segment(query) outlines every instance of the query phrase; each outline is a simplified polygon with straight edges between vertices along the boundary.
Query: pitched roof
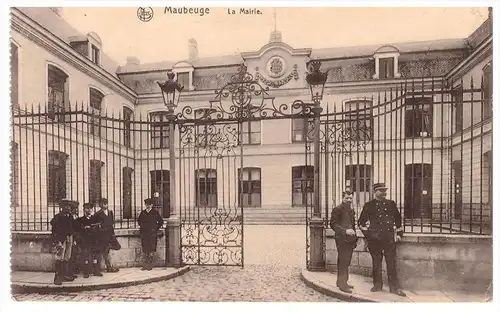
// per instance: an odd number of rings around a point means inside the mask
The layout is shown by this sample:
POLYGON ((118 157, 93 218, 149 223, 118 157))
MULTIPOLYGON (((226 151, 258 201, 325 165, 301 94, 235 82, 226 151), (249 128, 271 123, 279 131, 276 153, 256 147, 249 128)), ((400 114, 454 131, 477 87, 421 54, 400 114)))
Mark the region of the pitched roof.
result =
MULTIPOLYGON (((39 7, 35 8, 29 7, 16 7, 16 9, 23 13, 44 28, 68 44, 70 43, 69 37, 80 37, 86 36, 75 29, 63 18, 50 8, 46 7, 39 7)), ((117 63, 105 53, 101 50, 101 66, 108 72, 116 76, 116 71, 118 67, 118 63, 117 63)))
POLYGON ((407 42, 358 46, 340 47, 318 49, 314 49, 311 54, 311 59, 328 59, 341 58, 364 57, 373 55, 376 50, 383 46, 391 46, 396 48, 401 53, 421 52, 432 51, 445 50, 462 49, 466 48, 466 39, 458 38, 460 39, 448 39, 427 41, 407 42))

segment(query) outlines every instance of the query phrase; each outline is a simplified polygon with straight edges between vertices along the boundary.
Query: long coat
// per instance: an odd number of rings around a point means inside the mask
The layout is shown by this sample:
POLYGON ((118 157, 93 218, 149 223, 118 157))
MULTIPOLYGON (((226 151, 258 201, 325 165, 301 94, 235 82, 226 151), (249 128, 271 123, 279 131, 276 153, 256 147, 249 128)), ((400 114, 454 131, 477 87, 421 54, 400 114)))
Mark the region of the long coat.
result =
POLYGON ((100 237, 99 231, 100 225, 96 219, 95 215, 93 215, 88 218, 85 215, 77 219, 77 220, 81 227, 83 232, 82 235, 82 247, 89 248, 93 250, 97 250, 100 237))
POLYGON ((346 235, 346 230, 351 229, 355 231, 355 214, 354 210, 345 203, 341 203, 341 204, 333 208, 332 211, 330 221, 330 226, 335 233, 335 238, 350 244, 354 244, 357 240, 357 236, 355 235, 352 236, 346 235))
POLYGON ((101 224, 101 229, 99 241, 99 245, 103 248, 107 248, 109 245, 112 239, 115 235, 114 228, 114 217, 113 212, 109 210, 107 215, 101 210, 94 215, 97 223, 101 224))
POLYGON ((50 222, 52 229, 52 240, 54 244, 60 243, 64 243, 68 235, 73 235, 75 231, 72 217, 66 214, 60 212, 54 216, 50 222))
POLYGON ((367 239, 375 241, 394 241, 394 237, 395 231, 398 236, 403 236, 402 217, 394 201, 385 199, 383 200, 379 200, 373 199, 373 200, 366 202, 358 220, 358 224, 367 239), (369 220, 369 227, 365 226, 369 220))
POLYGON ((147 210, 143 210, 140 214, 138 218, 138 223, 140 227, 140 232, 142 247, 144 253, 156 252, 157 240, 157 231, 160 229, 164 222, 162 218, 156 209, 151 209, 148 213, 147 210))

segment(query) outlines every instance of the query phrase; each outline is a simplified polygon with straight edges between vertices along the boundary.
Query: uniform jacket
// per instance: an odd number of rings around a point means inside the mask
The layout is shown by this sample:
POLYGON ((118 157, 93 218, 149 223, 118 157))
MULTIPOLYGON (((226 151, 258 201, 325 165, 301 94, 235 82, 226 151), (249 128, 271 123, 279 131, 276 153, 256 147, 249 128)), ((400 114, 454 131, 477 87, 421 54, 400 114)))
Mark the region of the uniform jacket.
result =
POLYGON ((103 244, 108 244, 114 236, 115 235, 114 228, 114 216, 112 211, 108 210, 108 214, 107 215, 102 211, 104 210, 100 210, 94 215, 95 217, 96 223, 100 223, 101 225, 101 239, 103 244))
POLYGON ((149 213, 144 209, 140 214, 138 218, 138 222, 140 229, 141 236, 148 235, 156 235, 157 231, 164 223, 163 219, 160 215, 156 209, 151 209, 149 213))
POLYGON ((363 231, 367 239, 388 240, 394 240, 394 230, 396 230, 398 236, 403 236, 402 221, 401 215, 394 201, 385 199, 383 200, 379 200, 373 199, 365 204, 358 220, 358 225, 363 231), (367 226, 367 222, 369 222, 369 226, 367 226))
POLYGON ((82 230, 82 245, 89 247, 96 244, 99 238, 99 231, 100 225, 96 219, 95 214, 89 217, 83 216, 77 219, 77 221, 80 226, 82 230))
POLYGON ((355 231, 355 212, 348 204, 342 203, 341 204, 333 208, 331 214, 330 222, 330 226, 335 232, 335 238, 339 239, 343 239, 351 243, 357 240, 357 236, 350 236, 346 235, 346 230, 351 229, 355 231))
POLYGON ((72 235, 74 232, 73 223, 73 219, 71 216, 64 214, 60 212, 54 216, 50 222, 52 229, 52 239, 53 243, 59 242, 63 243, 68 235, 72 235))

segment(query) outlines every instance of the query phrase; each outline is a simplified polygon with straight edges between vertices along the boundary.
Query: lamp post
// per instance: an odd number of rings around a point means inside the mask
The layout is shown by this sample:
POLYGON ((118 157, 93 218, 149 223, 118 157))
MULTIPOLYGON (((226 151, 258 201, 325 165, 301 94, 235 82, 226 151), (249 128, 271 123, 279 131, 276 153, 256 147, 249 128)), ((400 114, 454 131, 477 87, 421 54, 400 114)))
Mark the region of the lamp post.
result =
POLYGON ((170 172, 169 176, 170 210, 170 215, 166 223, 165 235, 166 245, 166 253, 165 258, 166 266, 180 267, 182 263, 182 258, 180 240, 181 235, 180 230, 180 218, 177 212, 176 205, 176 182, 175 153, 175 123, 176 117, 173 110, 178 106, 180 95, 184 87, 179 84, 177 80, 174 80, 175 75, 172 71, 168 71, 167 76, 168 80, 163 83, 157 81, 157 83, 161 90, 164 103, 168 110, 166 117, 169 123, 169 164, 170 172))
POLYGON ((321 101, 323 97, 324 88, 327 78, 328 71, 324 72, 320 72, 321 62, 314 60, 308 63, 308 67, 309 71, 306 76, 306 80, 310 88, 311 96, 313 103, 312 111, 314 116, 314 192, 313 215, 310 221, 310 257, 309 270, 314 271, 325 271, 324 242, 324 222, 321 216, 320 185, 320 129, 321 101))

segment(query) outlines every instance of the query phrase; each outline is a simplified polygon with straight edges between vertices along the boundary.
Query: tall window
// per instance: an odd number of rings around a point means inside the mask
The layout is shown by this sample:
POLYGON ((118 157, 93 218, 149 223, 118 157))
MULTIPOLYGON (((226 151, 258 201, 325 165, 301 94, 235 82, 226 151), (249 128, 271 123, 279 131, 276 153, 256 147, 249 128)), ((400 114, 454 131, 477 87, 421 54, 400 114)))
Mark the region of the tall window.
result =
POLYGON ((196 185, 195 183, 196 199, 196 205, 199 207, 217 207, 217 174, 216 170, 212 169, 200 169, 195 171, 195 177, 196 185))
POLYGON ((307 120, 307 121, 303 118, 294 118, 296 119, 292 119, 292 142, 305 142, 306 138, 308 142, 313 140, 314 122, 312 118, 307 120))
POLYGON ((314 190, 314 166, 298 166, 296 167, 292 167, 292 206, 299 206, 312 205, 313 194, 314 190))
POLYGON ((91 48, 91 58, 92 62, 98 65, 100 64, 100 52, 98 48, 94 45, 92 45, 91 48))
POLYGON ((372 102, 368 100, 352 100, 345 103, 346 114, 344 114, 345 118, 345 127, 348 134, 348 139, 352 140, 359 141, 371 140, 373 136, 373 117, 370 109, 372 102))
POLYGON ((346 186, 351 188, 352 192, 369 192, 372 183, 371 180, 371 165, 345 165, 345 174, 346 186))
POLYGON ((483 97, 483 119, 486 119, 492 117, 492 105, 493 85, 493 81, 492 62, 489 62, 483 69, 483 90, 484 94, 483 97))
POLYGON ((246 122, 242 122, 242 143, 245 144, 260 144, 261 142, 261 121, 250 121, 246 122))
POLYGON ((189 88, 189 77, 190 73, 188 72, 180 72, 182 73, 177 73, 177 80, 180 85, 184 87, 184 90, 188 90, 189 88))
MULTIPOLYGON (((67 98, 68 94, 68 76, 62 71, 58 68, 52 65, 48 65, 48 111, 50 119, 55 119, 55 113, 64 112, 65 108, 69 103, 67 98)), ((57 121, 64 121, 64 115, 57 115, 57 121)))
POLYGON ((97 136, 101 136, 101 121, 102 103, 104 96, 101 92, 93 88, 90 88, 89 95, 90 102, 89 109, 89 114, 92 114, 89 116, 88 129, 89 133, 97 136))
POLYGON ((131 147, 131 122, 133 114, 133 111, 129 108, 124 106, 123 110, 124 130, 123 135, 124 145, 127 147, 131 147))
MULTIPOLYGON (((214 139, 217 134, 218 130, 215 123, 209 122, 201 122, 196 126, 195 141, 195 145, 200 148, 206 148, 212 146, 216 144, 214 139)), ((199 120, 206 120, 213 112, 213 110, 204 108, 199 108, 201 109, 196 109, 195 114, 195 118, 199 120)))
POLYGON ((452 95, 453 99, 452 99, 454 107, 453 106, 454 111, 455 127, 455 132, 462 131, 463 129, 463 90, 462 86, 459 86, 452 91, 452 95))
POLYGON ((405 106, 406 107, 405 114, 405 138, 428 137, 432 137, 432 124, 433 120, 432 111, 432 98, 407 98, 405 106))
POLYGON ((150 114, 152 123, 151 126, 151 148, 156 149, 169 148, 170 134, 170 126, 168 122, 166 112, 156 112, 150 114))
POLYGON ((162 217, 166 218, 170 218, 170 172, 167 170, 154 170, 150 172, 151 176, 151 197, 155 199, 155 205, 162 208, 160 210, 162 217))
POLYGON ((89 169, 89 202, 96 204, 102 196, 102 169, 104 165, 103 161, 95 160, 90 160, 89 169))
POLYGON ((122 170, 123 177, 122 190, 122 194, 123 218, 128 218, 126 219, 132 218, 132 175, 134 170, 133 169, 128 167, 124 167, 122 170))
POLYGON ((10 42, 11 58, 10 62, 11 68, 11 80, 10 78, 11 86, 11 93, 10 91, 11 101, 12 107, 15 108, 19 107, 19 102, 18 77, 19 73, 18 72, 19 65, 18 54, 18 48, 15 44, 11 43, 10 42))
POLYGON ((11 193, 12 191, 11 198, 11 205, 13 206, 18 204, 18 198, 19 192, 18 194, 19 184, 19 156, 18 145, 16 142, 12 142, 11 145, 11 193))
POLYGON ((244 170, 238 169, 239 183, 238 191, 240 203, 241 206, 246 207, 261 207, 261 168, 242 168, 244 170))
POLYGON ((380 58, 379 61, 379 77, 380 79, 389 78, 394 78, 394 57, 389 57, 391 58, 380 58))
POLYGON ((47 182, 47 199, 49 204, 57 204, 61 200, 66 197, 66 164, 68 157, 68 155, 62 152, 56 151, 49 151, 48 154, 47 182))

